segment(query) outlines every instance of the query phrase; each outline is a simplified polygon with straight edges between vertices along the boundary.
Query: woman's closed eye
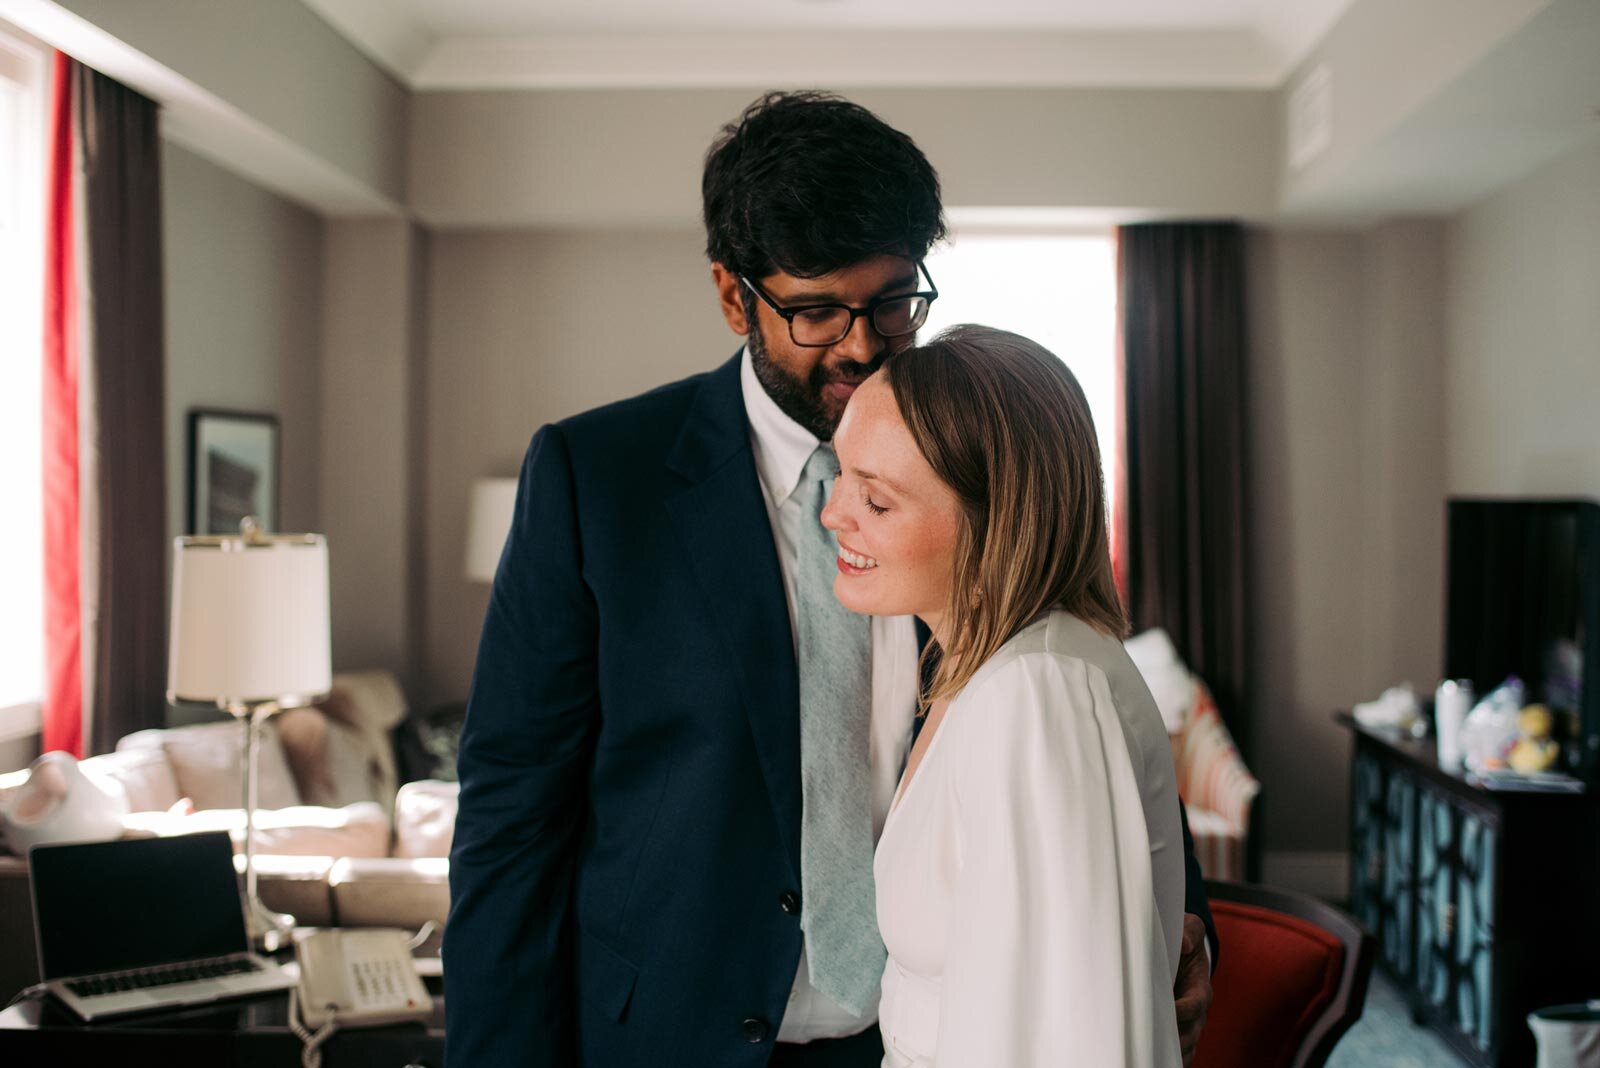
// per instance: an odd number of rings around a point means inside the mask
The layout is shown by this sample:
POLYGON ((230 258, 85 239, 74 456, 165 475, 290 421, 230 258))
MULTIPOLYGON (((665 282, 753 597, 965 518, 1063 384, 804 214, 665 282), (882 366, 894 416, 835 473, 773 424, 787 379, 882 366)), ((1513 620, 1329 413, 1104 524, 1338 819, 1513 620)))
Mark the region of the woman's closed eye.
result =
POLYGON ((862 489, 862 498, 863 502, 870 512, 876 515, 884 515, 889 509, 874 502, 868 490, 864 486, 862 489))

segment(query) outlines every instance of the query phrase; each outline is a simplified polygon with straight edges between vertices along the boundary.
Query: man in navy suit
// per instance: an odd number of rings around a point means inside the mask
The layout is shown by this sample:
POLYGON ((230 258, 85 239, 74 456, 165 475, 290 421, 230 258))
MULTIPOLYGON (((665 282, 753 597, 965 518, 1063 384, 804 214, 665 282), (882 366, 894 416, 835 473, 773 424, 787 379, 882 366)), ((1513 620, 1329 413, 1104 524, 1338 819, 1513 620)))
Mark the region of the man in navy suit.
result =
MULTIPOLYGON (((805 1065, 876 1068, 882 1056, 874 999, 859 1013, 839 1003, 837 974, 862 963, 814 959, 802 927, 839 919, 807 911, 819 899, 859 901, 800 864, 816 811, 831 804, 880 830, 909 743, 918 693, 919 632, 911 619, 871 621, 871 684, 857 713, 867 723, 860 796, 839 798, 803 788, 800 706, 810 668, 797 653, 794 626, 796 524, 812 521, 790 502, 803 466, 831 435, 854 388, 912 337, 936 291, 920 261, 945 231, 936 173, 912 141, 862 108, 826 94, 767 94, 724 130, 708 156, 702 183, 709 258, 723 316, 747 344, 719 369, 539 429, 525 455, 512 530, 493 586, 460 750, 461 797, 451 861, 452 906, 444 947, 448 1065, 694 1068, 805 1065)), ((1211 994, 1201 918, 1210 921, 1190 851, 1190 923, 1179 984, 1189 1049, 1211 994)), ((831 864, 827 878, 848 883, 860 875, 831 864)))

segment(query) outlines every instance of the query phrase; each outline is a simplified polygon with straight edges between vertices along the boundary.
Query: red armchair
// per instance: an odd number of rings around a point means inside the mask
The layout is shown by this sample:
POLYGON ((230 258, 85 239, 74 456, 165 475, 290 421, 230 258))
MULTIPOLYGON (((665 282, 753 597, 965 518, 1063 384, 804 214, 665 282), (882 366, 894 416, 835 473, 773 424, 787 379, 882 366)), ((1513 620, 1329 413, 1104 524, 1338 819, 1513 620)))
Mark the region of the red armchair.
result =
POLYGON ((1214 999, 1196 1052, 1195 1068, 1322 1068, 1339 1039, 1362 1014, 1375 953, 1374 938, 1350 916, 1312 897, 1267 888, 1207 880, 1207 887, 1221 951, 1213 981, 1214 999))

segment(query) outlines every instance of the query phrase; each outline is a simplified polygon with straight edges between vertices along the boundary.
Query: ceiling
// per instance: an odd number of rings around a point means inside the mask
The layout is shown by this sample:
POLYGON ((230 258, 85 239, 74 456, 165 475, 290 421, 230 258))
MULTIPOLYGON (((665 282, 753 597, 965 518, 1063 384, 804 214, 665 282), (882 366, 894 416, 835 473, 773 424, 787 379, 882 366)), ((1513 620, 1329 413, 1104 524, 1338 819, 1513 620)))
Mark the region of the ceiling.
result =
POLYGON ((1276 87, 1353 0, 944 0, 302 0, 360 50, 413 89, 771 85, 819 83, 858 86, 941 85, 1075 85, 1246 88, 1276 87))

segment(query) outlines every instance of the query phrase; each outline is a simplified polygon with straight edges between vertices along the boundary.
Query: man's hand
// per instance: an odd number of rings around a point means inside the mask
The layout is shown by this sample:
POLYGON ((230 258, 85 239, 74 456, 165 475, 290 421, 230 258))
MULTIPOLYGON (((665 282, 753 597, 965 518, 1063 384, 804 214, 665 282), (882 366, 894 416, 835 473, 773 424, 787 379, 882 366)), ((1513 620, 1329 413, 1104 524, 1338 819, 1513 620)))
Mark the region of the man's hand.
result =
POLYGON ((1200 918, 1193 914, 1185 914, 1184 919, 1181 957, 1174 990, 1183 1062, 1186 1067, 1192 1063, 1213 995, 1205 926, 1200 918))

